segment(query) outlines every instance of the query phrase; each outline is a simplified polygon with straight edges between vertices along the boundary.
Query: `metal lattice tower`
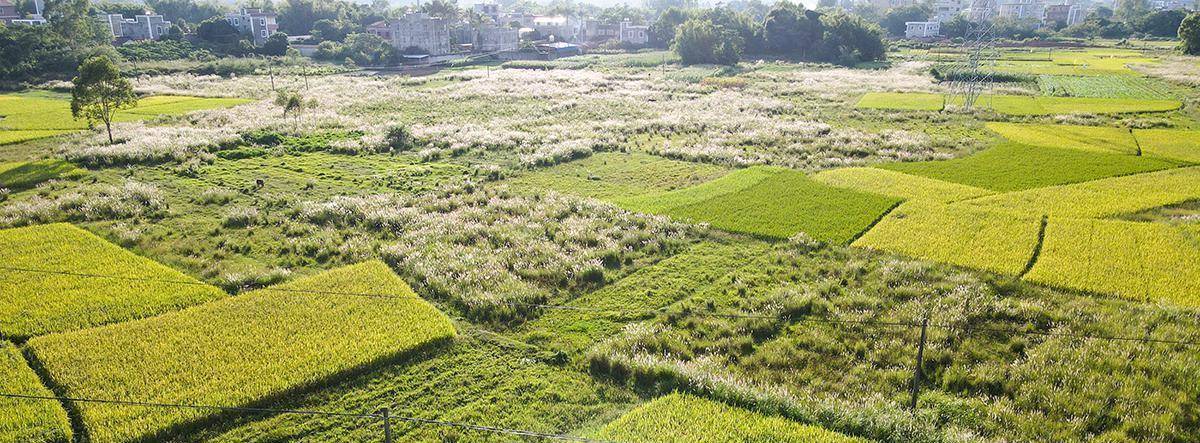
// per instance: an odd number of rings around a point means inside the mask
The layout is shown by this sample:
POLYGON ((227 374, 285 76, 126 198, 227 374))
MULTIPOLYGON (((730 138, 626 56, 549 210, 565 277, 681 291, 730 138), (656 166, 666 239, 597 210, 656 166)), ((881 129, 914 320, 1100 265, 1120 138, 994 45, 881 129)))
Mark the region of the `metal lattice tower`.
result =
POLYGON ((994 26, 992 18, 994 13, 995 0, 971 0, 970 13, 970 27, 962 45, 962 57, 949 69, 953 74, 947 104, 955 103, 955 99, 960 100, 963 109, 970 110, 975 107, 982 96, 992 88, 996 62, 1001 57, 995 46, 994 26))

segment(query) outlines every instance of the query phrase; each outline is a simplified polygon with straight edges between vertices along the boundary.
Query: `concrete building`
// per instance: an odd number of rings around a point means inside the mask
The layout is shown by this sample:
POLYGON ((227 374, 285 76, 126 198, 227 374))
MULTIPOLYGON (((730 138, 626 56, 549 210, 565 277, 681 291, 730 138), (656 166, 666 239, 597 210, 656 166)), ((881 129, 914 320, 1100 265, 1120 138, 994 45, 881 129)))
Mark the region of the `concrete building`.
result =
POLYGON ((905 37, 909 39, 930 39, 938 37, 940 34, 940 22, 936 21, 926 21, 922 22, 906 22, 906 26, 905 37))
POLYGON ((583 41, 598 43, 620 38, 620 25, 610 23, 596 19, 588 19, 584 21, 583 41))
POLYGON ((431 56, 445 55, 451 53, 450 34, 447 21, 441 18, 432 17, 425 13, 408 13, 400 18, 387 23, 387 31, 390 35, 390 43, 396 48, 403 51, 411 47, 416 47, 421 49, 431 56))
POLYGON ((23 17, 17 10, 15 3, 11 0, 0 0, 0 23, 11 25, 43 25, 47 23, 43 16, 44 6, 44 0, 33 0, 34 12, 27 17, 23 17))
POLYGON ((1197 4, 1195 0, 1152 0, 1150 4, 1153 10, 1197 10, 1197 4))
POLYGON ((1041 21, 1043 17, 1043 6, 1036 0, 1005 0, 997 7, 997 17, 1021 21, 1041 21))
POLYGON ((119 42, 139 40, 156 40, 170 33, 172 23, 165 20, 162 15, 137 15, 131 19, 126 19, 120 14, 106 14, 99 17, 112 36, 112 39, 119 42))
POLYGON ((933 3, 933 13, 931 19, 933 21, 944 22, 948 21, 961 14, 964 9, 962 2, 958 0, 939 0, 933 3))
MULTIPOLYGON (((544 37, 552 35, 556 37, 558 41, 577 42, 584 40, 584 22, 569 16, 533 16, 530 24, 527 26, 535 30, 544 37)), ((524 20, 521 24, 525 25, 524 20)))
POLYGON ((502 12, 499 5, 494 3, 477 3, 473 5, 472 10, 481 16, 490 18, 495 24, 504 25, 501 21, 503 13, 502 12))
POLYGON ((260 9, 244 8, 240 11, 226 14, 226 20, 236 29, 242 34, 251 36, 255 45, 260 45, 264 44, 269 36, 278 30, 278 26, 276 20, 276 14, 272 12, 265 12, 260 9))
POLYGON ((1065 26, 1069 26, 1077 24, 1083 21, 1085 17, 1084 10, 1078 5, 1063 4, 1059 5, 1046 5, 1044 9, 1043 21, 1043 25, 1050 26, 1060 22, 1065 26))
POLYGON ((21 17, 17 12, 16 5, 10 0, 0 0, 0 22, 7 24, 16 19, 20 19, 21 17))
POLYGON ((629 21, 620 22, 619 29, 619 38, 621 42, 636 45, 645 45, 648 41, 648 26, 640 25, 632 25, 629 21))
POLYGON ((484 25, 478 29, 473 44, 474 50, 480 52, 498 52, 515 51, 519 49, 519 30, 514 28, 489 25, 484 25))

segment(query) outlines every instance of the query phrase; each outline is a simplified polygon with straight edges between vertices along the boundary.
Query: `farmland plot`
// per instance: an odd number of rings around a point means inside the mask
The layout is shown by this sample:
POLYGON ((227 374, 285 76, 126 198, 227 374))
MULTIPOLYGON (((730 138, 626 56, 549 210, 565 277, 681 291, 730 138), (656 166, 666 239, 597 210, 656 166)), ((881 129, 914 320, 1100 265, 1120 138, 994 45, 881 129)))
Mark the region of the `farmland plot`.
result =
MULTIPOLYGON (((977 108, 990 109, 1001 114, 1018 115, 1047 115, 1080 113, 1103 114, 1111 114, 1172 111, 1180 108, 1183 104, 1176 100, 1072 97, 1042 97, 1009 95, 986 95, 981 97, 977 103, 977 108)), ((939 94, 921 93, 868 93, 859 100, 857 107, 868 109, 914 110, 934 111, 943 109, 943 96, 939 94)), ((949 101, 947 105, 961 104, 961 97, 949 101)))
MULTIPOLYGON (((87 121, 74 119, 71 114, 69 97, 58 94, 18 94, 14 95, 0 95, 0 136, 0 144, 13 143, 64 134, 89 129, 87 121)), ((136 107, 118 112, 113 121, 124 122, 144 120, 163 115, 180 115, 199 110, 229 107, 250 102, 250 100, 234 98, 209 98, 178 96, 155 96, 141 99, 136 107)))
MULTIPOLYGON (((455 329, 446 316, 420 298, 380 261, 353 265, 200 306, 147 319, 74 332, 36 337, 27 345, 53 379, 69 396, 150 402, 240 406, 269 401, 353 371, 386 362, 455 336, 455 329)), ((212 416, 213 410, 161 409, 149 410, 116 405, 77 403, 87 434, 93 441, 118 442, 155 437, 212 416)))
POLYGON ((893 211, 852 245, 993 271, 1004 274, 1019 274, 1026 266, 1034 251, 1040 228, 1040 216, 1027 216, 1008 212, 979 210, 953 205, 907 202, 893 211))
POLYGON ((573 194, 612 201, 668 191, 702 183, 717 178, 726 173, 727 169, 719 166, 673 160, 647 154, 599 153, 586 158, 531 172, 516 178, 511 182, 521 189, 550 189, 573 194))
POLYGON ((963 205, 983 209, 998 209, 1036 214, 1048 214, 1053 217, 1099 218, 1134 213, 1158 207, 1176 204, 1200 198, 1200 167, 1188 167, 1105 179, 1073 184, 988 196, 959 203, 963 205))
POLYGON ((1095 292, 1116 294, 1133 300, 1164 301, 1187 306, 1200 306, 1200 236, 1200 230, 1175 225, 1107 220, 1087 220, 1060 218, 1051 218, 1047 226, 1043 248, 1035 265, 1024 279, 1031 281, 1056 286, 1095 292))
MULTIPOLYGON (((5 398, 0 398, 0 442, 25 443, 65 443, 71 440, 71 427, 65 412, 57 401, 5 398)), ((53 396, 52 392, 42 385, 41 381, 33 370, 29 368, 19 350, 10 343, 0 341, 0 392, 12 394, 36 396, 53 396)))
POLYGON ((777 168, 756 167, 739 173, 730 174, 715 181, 660 196, 652 212, 665 214, 676 218, 708 223, 723 230, 775 238, 786 238, 801 232, 819 240, 837 243, 847 243, 896 204, 898 200, 874 194, 832 187, 812 180, 800 172, 777 168))
POLYGON ((1138 129, 1133 132, 1145 155, 1151 155, 1194 163, 1200 163, 1200 131, 1190 131, 1166 129, 1138 129))
POLYGON ((824 184, 910 200, 917 200, 939 202, 948 202, 973 198, 994 193, 985 189, 938 180, 916 175, 912 175, 885 169, 874 168, 851 167, 826 170, 814 175, 813 179, 824 184))
POLYGON ((66 331, 151 316, 216 299, 225 295, 218 289, 204 284, 182 273, 122 249, 86 231, 68 224, 51 224, 4 230, 0 230, 0 264, 27 270, 0 269, 0 335, 19 340, 42 334, 66 331), (105 274, 116 278, 94 278, 78 274, 105 274))
POLYGON ((37 160, 39 161, 6 163, 0 164, 0 188, 7 188, 11 190, 17 190, 31 187, 47 180, 59 177, 74 170, 74 166, 66 161, 58 160, 37 160))
POLYGON ((1068 148, 1094 152, 1136 155, 1138 150, 1132 130, 1124 128, 1039 124, 1021 124, 994 122, 986 124, 987 128, 1010 141, 1032 146, 1041 146, 1055 148, 1068 148))
POLYGON ((802 443, 866 442, 862 439, 849 437, 842 434, 776 417, 766 416, 743 409, 685 394, 671 394, 641 405, 607 425, 597 434, 596 438, 622 442, 699 443, 734 442, 781 442, 802 443))
POLYGON ((1039 75, 1037 81, 1039 87, 1043 94, 1051 96, 1072 97, 1151 99, 1172 99, 1178 96, 1166 84, 1150 78, 1128 75, 1107 75, 1085 76, 1063 75, 1039 75))
POLYGON ((1161 159, 1118 154, 1031 146, 1012 143, 1004 143, 966 157, 940 161, 896 163, 884 164, 879 167, 930 178, 998 191, 1012 191, 1093 180, 1101 178, 1161 170, 1177 166, 1177 162, 1161 159))

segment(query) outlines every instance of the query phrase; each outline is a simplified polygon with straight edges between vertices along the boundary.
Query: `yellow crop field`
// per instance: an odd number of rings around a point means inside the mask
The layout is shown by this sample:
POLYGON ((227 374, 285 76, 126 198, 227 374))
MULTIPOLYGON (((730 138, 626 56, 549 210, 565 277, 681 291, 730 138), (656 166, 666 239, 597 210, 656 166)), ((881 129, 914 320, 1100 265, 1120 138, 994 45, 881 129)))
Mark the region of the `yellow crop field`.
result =
POLYGON ((993 122, 985 124, 987 128, 1009 140, 1027 145, 1077 149, 1081 150, 1125 154, 1133 155, 1137 153, 1137 147, 1132 133, 1129 129, 1121 128, 1040 124, 1021 124, 993 122))
MULTIPOLYGON (((373 260, 152 318, 73 332, 36 337, 26 344, 54 381, 71 397, 151 402, 235 406, 251 405, 326 382, 346 373, 390 362, 411 352, 454 337, 456 332, 448 317, 419 297, 382 262, 373 260)), ((167 408, 148 409, 108 404, 80 403, 72 405, 79 410, 86 432, 93 441, 116 442, 161 438, 161 434, 215 414, 210 410, 167 408)))
POLYGON ((37 335, 76 329, 151 316, 223 297, 223 292, 175 270, 125 250, 71 224, 52 224, 0 230, 0 334, 7 338, 22 339, 37 335), (77 274, 109 274, 118 278, 95 278, 77 274))
POLYGON ((866 442, 862 439, 850 437, 815 426, 805 425, 782 418, 763 415, 717 402, 685 394, 671 394, 651 401, 636 408, 605 426, 595 438, 623 442, 668 443, 766 442, 801 443, 837 443, 866 442))
POLYGON ((1065 217, 1096 218, 1132 213, 1200 198, 1200 167, 1188 167, 1091 181, 988 196, 963 202, 962 205, 983 209, 999 209, 1065 217))
POLYGON ((1156 223, 1143 223, 1109 220, 1098 220, 1051 218, 1047 226, 1042 251, 1035 265, 1025 277, 1029 281, 1094 292, 1116 294, 1122 297, 1137 300, 1160 300, 1182 305, 1200 306, 1200 230, 1190 227, 1156 223))
POLYGON ((1134 133, 1143 151, 1143 155, 1151 155, 1180 160, 1195 163, 1200 163, 1200 131, 1190 131, 1167 129, 1137 129, 1134 133))
POLYGON ((863 167, 850 167, 823 171, 814 175, 813 180, 832 186, 847 188, 910 200, 941 202, 948 202, 973 198, 993 194, 993 192, 985 189, 884 169, 863 167))
POLYGON ((961 206, 909 201, 897 208, 856 241, 852 245, 1008 274, 1018 274, 1025 268, 1035 249, 1041 222, 1041 217, 1008 212, 981 210, 961 206))
MULTIPOLYGON (((70 441, 72 433, 67 415, 57 401, 7 398, 0 398, 0 442, 10 443, 64 443, 70 441)), ((52 392, 42 385, 41 381, 28 365, 17 348, 9 342, 0 342, 0 392, 12 394, 38 396, 53 396, 52 392)))

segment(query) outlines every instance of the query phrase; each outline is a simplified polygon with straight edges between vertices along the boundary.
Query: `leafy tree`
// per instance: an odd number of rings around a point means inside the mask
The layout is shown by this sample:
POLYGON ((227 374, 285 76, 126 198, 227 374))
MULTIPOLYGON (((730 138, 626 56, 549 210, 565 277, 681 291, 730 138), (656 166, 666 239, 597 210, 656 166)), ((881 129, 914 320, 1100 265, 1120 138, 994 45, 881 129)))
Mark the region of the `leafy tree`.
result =
POLYGON ((663 12, 673 8, 683 10, 695 9, 700 6, 699 0, 644 0, 643 3, 648 10, 663 12))
POLYGON ((967 18, 962 15, 956 15, 956 16, 942 23, 940 27, 940 32, 944 37, 953 38, 966 37, 970 31, 972 24, 967 18))
POLYGON ((671 46, 675 36, 676 28, 690 18, 691 14, 686 10, 679 8, 672 7, 664 10, 654 22, 649 27, 648 31, 651 45, 660 48, 665 48, 671 46))
POLYGON ((684 64, 716 64, 733 65, 737 63, 740 58, 744 43, 738 34, 714 23, 710 20, 695 18, 685 22, 678 27, 673 46, 674 50, 680 57, 684 64))
POLYGON ((53 31, 66 39, 70 47, 76 50, 108 43, 111 36, 103 27, 100 21, 95 19, 89 6, 88 0, 60 0, 46 2, 44 15, 53 31))
POLYGON ((317 104, 315 100, 306 102, 298 92, 292 91, 284 91, 282 90, 278 92, 274 102, 277 106, 281 107, 285 118, 290 114, 298 118, 300 112, 307 107, 316 107, 317 104))
POLYGON ((1182 22, 1188 14, 1183 11, 1178 10, 1154 11, 1139 21, 1136 27, 1137 31, 1159 37, 1175 37, 1182 22))
POLYGON ((814 11, 806 11, 802 5, 785 2, 780 2, 768 13, 763 24, 763 32, 766 48, 770 52, 781 54, 795 54, 802 58, 810 54, 820 46, 823 33, 820 21, 820 14, 814 11))
POLYGON ((1141 19, 1149 13, 1150 9, 1150 5, 1148 0, 1115 0, 1115 5, 1114 16, 1117 20, 1128 23, 1133 23, 1141 19))
POLYGON ((856 62, 882 60, 886 50, 882 40, 883 31, 877 25, 868 22, 857 16, 838 11, 833 11, 821 15, 821 20, 824 30, 824 51, 826 60, 846 64, 851 64, 856 62))
POLYGON ((281 32, 276 32, 271 34, 258 51, 260 54, 268 56, 282 56, 286 54, 290 46, 287 35, 281 32))
POLYGON ((104 13, 111 14, 121 14, 124 16, 130 17, 146 13, 147 8, 146 5, 141 4, 117 1, 102 1, 92 3, 93 15, 104 13))
POLYGON ((181 21, 193 23, 198 23, 212 17, 222 15, 229 10, 228 6, 212 0, 201 1, 191 0, 144 0, 146 6, 157 13, 162 15, 168 20, 177 23, 181 21))
POLYGON ((345 37, 352 33, 362 32, 365 28, 364 26, 347 20, 335 19, 321 19, 314 23, 310 33, 314 39, 322 41, 330 40, 335 41, 344 41, 345 37))
POLYGON ((1200 12, 1195 12, 1183 20, 1178 30, 1178 37, 1180 40, 1180 49, 1184 54, 1195 55, 1200 55, 1200 12))
POLYGON ((111 128, 112 120, 118 110, 135 106, 137 101, 131 82, 121 76, 119 70, 110 58, 102 56, 87 59, 79 68, 79 75, 73 79, 71 109, 73 117, 77 119, 84 118, 91 124, 100 120, 105 124, 110 145, 114 141, 111 128))
POLYGON ((420 4, 420 11, 427 13, 432 16, 439 17, 449 20, 454 20, 460 17, 461 12, 454 0, 433 0, 420 4))
POLYGON ((829 8, 833 8, 837 6, 837 0, 819 0, 817 4, 817 8, 820 9, 829 8))
POLYGON ((65 38, 53 31, 50 27, 40 26, 0 26, 0 80, 14 82, 40 80, 47 77, 68 78, 62 74, 73 72, 78 62, 78 54, 65 38))
POLYGON ((197 36, 206 41, 214 43, 227 44, 235 44, 240 37, 238 30, 222 17, 212 17, 200 23, 197 28, 197 36))
POLYGON ((880 25, 890 36, 897 37, 904 37, 906 29, 906 22, 919 21, 925 21, 929 18, 931 11, 927 5, 921 4, 889 9, 880 20, 880 25))
POLYGON ((718 7, 705 10, 699 14, 700 18, 708 20, 720 28, 738 35, 742 42, 742 47, 746 52, 755 53, 765 52, 765 47, 761 25, 753 20, 750 16, 727 7, 718 7))
POLYGON ((1103 6, 1099 6, 1088 16, 1094 16, 1103 19, 1107 20, 1112 19, 1114 15, 1114 11, 1107 7, 1103 6))

